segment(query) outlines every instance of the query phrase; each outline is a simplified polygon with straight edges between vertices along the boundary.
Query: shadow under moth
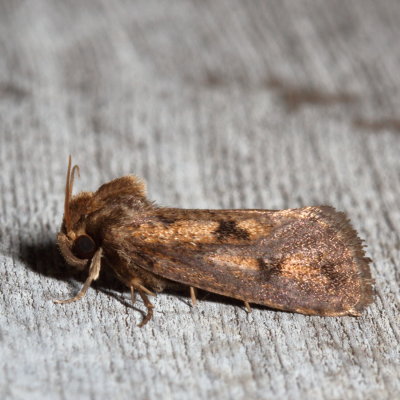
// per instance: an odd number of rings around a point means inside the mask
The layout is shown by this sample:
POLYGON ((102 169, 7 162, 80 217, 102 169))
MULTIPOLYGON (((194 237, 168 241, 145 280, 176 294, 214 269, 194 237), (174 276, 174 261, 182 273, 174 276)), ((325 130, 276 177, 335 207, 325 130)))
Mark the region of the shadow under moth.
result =
POLYGON ((256 209, 228 210, 184 209, 160 207, 147 199, 143 182, 135 176, 125 176, 104 184, 96 192, 82 192, 72 197, 74 174, 79 171, 78 165, 71 168, 71 156, 68 165, 65 193, 64 216, 61 229, 57 237, 58 245, 67 263, 79 269, 88 271, 88 276, 81 291, 72 299, 55 301, 59 303, 68 303, 82 298, 103 267, 111 268, 119 280, 130 289, 133 303, 138 292, 148 311, 140 325, 144 326, 153 316, 153 306, 147 297, 168 287, 184 284, 190 291, 191 299, 195 304, 197 288, 243 301, 248 312, 252 303, 303 314, 325 316, 360 315, 361 311, 372 302, 373 292, 369 265, 370 259, 366 258, 361 241, 344 214, 328 206, 315 206, 283 210, 260 210, 256 209))

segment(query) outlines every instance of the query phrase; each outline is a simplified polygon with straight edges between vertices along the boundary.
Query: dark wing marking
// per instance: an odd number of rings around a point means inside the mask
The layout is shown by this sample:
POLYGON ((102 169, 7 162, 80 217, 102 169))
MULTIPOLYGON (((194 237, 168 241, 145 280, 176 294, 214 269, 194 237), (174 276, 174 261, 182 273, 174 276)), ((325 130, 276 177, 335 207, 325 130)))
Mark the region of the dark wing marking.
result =
POLYGON ((138 266, 167 279, 245 301, 285 310, 318 315, 358 315, 361 310, 372 301, 372 279, 360 240, 343 213, 336 212, 333 208, 324 206, 278 211, 256 210, 190 210, 162 209, 162 218, 155 216, 135 229, 126 228, 123 243, 128 246, 120 251, 131 255, 138 266))

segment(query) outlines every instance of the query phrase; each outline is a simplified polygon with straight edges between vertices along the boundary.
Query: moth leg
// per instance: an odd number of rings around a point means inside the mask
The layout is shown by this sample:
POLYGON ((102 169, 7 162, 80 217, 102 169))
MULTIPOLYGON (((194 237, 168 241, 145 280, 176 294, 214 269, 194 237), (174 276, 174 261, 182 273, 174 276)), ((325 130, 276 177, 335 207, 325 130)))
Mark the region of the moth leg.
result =
POLYGON ((84 284, 82 288, 77 295, 72 298, 64 300, 53 300, 54 303, 59 304, 64 304, 73 302, 81 299, 86 293, 92 282, 98 278, 99 276, 101 264, 102 248, 100 247, 96 252, 93 257, 89 269, 89 275, 84 284))
POLYGON ((196 292, 197 292, 196 288, 195 288, 191 286, 190 287, 190 294, 191 298, 192 306, 195 306, 197 302, 196 292))
POLYGON ((138 291, 144 303, 147 308, 147 313, 145 317, 143 318, 142 322, 137 326, 142 327, 153 317, 153 310, 154 306, 149 300, 145 292, 140 289, 138 291))
POLYGON ((156 294, 152 292, 148 289, 142 285, 137 283, 135 288, 139 290, 139 294, 141 295, 140 291, 141 292, 143 292, 147 294, 148 295, 152 296, 156 296, 156 294))
POLYGON ((245 301, 244 300, 244 305, 246 309, 247 312, 250 313, 252 312, 252 310, 249 302, 245 301))
POLYGON ((131 286, 130 288, 131 298, 132 304, 135 304, 136 300, 136 296, 135 287, 131 286))
POLYGON ((140 291, 145 293, 149 295, 150 296, 156 296, 156 294, 152 292, 140 283, 142 281, 134 277, 130 284, 131 296, 132 300, 134 303, 136 299, 135 292, 136 290, 140 292, 140 291), (132 295, 133 296, 135 297, 132 298, 132 295))

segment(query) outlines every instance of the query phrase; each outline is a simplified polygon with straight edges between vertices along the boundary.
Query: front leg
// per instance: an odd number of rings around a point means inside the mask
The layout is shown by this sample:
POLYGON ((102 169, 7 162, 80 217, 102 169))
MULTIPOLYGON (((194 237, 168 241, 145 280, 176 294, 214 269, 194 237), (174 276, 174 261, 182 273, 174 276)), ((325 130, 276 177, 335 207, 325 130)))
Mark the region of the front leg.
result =
POLYGON ((96 252, 93 257, 89 269, 89 275, 84 284, 84 285, 77 295, 72 298, 64 300, 53 300, 54 303, 59 304, 64 304, 73 302, 79 300, 84 297, 86 293, 92 282, 98 279, 100 271, 101 264, 102 248, 100 247, 96 252))

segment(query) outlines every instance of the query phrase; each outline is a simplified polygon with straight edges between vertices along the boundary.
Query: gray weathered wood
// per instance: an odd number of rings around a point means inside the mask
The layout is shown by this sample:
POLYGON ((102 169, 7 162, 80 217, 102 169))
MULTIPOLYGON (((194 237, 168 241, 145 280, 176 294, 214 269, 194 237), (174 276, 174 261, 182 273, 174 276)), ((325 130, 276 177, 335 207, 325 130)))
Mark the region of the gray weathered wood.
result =
POLYGON ((400 71, 400 4, 397 0, 243 2, 223 0, 197 1, 21 1, 0 1, 0 243, 0 398, 5 399, 134 399, 394 399, 400 397, 399 292, 400 226, 400 71), (282 208, 327 203, 347 212, 367 244, 377 288, 376 302, 359 318, 317 318, 257 308, 248 316, 241 305, 206 295, 196 308, 188 307, 188 297, 166 293, 155 298, 155 319, 142 329, 136 328, 142 314, 129 307, 129 294, 107 284, 94 287, 82 301, 67 305, 53 305, 51 298, 65 298, 78 290, 84 277, 71 275, 54 246, 54 237, 61 220, 66 162, 69 152, 81 167, 81 179, 77 181, 76 190, 89 190, 114 177, 133 172, 147 180, 151 198, 164 205, 206 208, 282 208))

